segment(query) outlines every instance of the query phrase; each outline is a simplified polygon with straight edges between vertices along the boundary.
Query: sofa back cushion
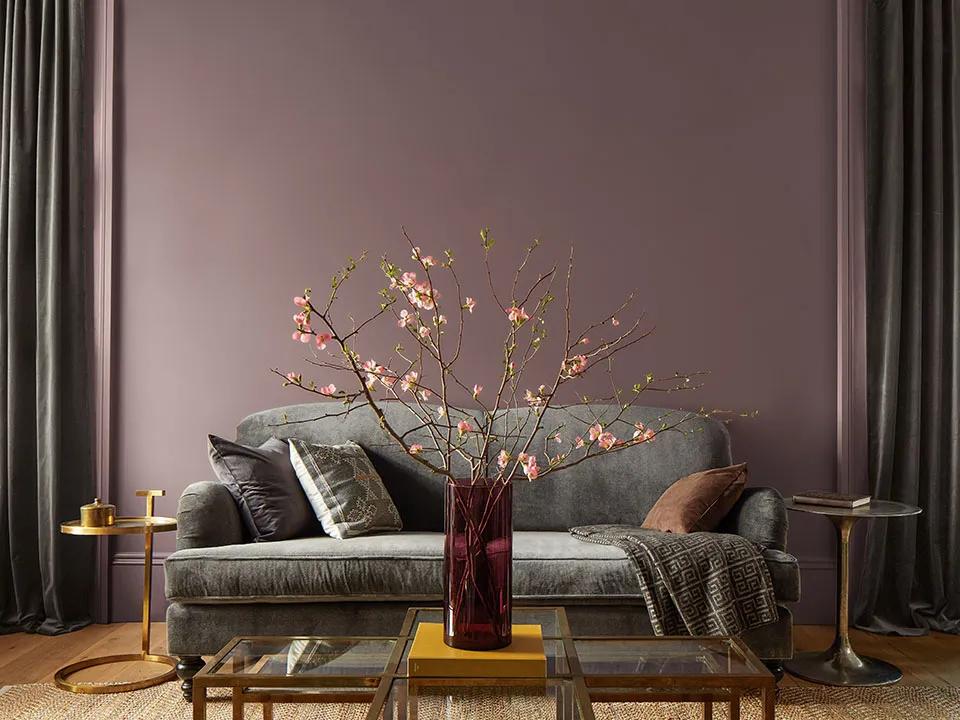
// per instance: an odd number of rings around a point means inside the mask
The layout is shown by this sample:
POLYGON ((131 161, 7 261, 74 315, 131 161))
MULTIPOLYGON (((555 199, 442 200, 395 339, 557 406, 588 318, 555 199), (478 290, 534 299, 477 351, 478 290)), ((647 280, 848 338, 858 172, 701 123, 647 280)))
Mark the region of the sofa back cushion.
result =
MULTIPOLYGON (((606 523, 641 524, 654 503, 668 486, 682 477, 698 471, 732 464, 729 437, 722 423, 695 417, 675 430, 659 434, 654 441, 605 455, 536 481, 517 480, 514 490, 514 527, 518 530, 565 530, 578 525, 606 523)), ((359 405, 347 413, 341 403, 327 402, 272 409, 253 414, 242 421, 237 430, 238 442, 257 445, 270 437, 297 438, 320 444, 358 443, 366 451, 396 505, 406 530, 443 531, 443 477, 434 474, 403 452, 381 428, 371 408, 359 405)), ((551 430, 566 421, 567 427, 560 434, 571 435, 584 429, 597 418, 612 418, 617 408, 604 405, 582 405, 569 408, 579 427, 572 428, 567 412, 548 410, 542 424, 551 430)), ((621 437, 632 437, 632 424, 639 421, 657 430, 662 421, 670 425, 686 415, 681 411, 638 406, 624 413, 624 422, 609 428, 621 437)), ((388 402, 382 408, 393 426, 403 433, 418 423, 406 408, 388 402)), ((430 445, 428 436, 422 431, 411 433, 409 441, 430 445)), ((545 430, 529 446, 542 455, 545 430)), ((490 453, 493 459, 500 448, 495 446, 490 453)), ((460 466, 458 475, 469 474, 460 466)))

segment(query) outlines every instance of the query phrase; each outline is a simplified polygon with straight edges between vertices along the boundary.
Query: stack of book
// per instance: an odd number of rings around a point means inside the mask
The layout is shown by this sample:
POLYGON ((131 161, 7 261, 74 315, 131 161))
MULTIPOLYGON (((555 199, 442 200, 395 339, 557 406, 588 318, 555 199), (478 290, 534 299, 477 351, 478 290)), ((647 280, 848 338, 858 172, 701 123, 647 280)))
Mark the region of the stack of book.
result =
POLYGON ((419 623, 408 657, 408 668, 410 677, 479 678, 542 678, 546 676, 546 660, 541 625, 512 625, 512 644, 496 651, 474 651, 455 649, 444 644, 443 624, 419 623))
POLYGON ((807 492, 794 495, 792 500, 796 503, 851 509, 863 505, 869 504, 871 500, 871 496, 867 495, 852 495, 829 492, 807 492))

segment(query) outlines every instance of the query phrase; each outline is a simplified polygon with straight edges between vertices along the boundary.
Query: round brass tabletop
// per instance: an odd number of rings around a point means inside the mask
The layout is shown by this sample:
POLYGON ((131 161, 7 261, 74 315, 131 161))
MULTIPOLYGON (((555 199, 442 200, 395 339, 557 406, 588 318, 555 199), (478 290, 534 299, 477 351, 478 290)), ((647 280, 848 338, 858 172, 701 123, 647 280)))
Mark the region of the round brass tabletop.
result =
POLYGON ((61 523, 60 528, 61 532, 66 534, 96 536, 109 535, 131 535, 172 531, 177 529, 177 523, 175 518, 156 516, 124 516, 117 517, 113 525, 106 526, 86 527, 81 525, 79 520, 61 523))

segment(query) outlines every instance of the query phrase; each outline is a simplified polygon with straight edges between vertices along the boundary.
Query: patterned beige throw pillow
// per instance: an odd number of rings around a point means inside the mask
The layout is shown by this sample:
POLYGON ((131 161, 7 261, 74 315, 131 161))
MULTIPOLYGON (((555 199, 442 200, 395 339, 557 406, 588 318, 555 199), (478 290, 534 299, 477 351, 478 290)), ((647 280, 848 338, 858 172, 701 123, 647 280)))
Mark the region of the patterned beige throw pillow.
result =
POLYGON ((289 440, 291 462, 310 503, 325 532, 332 537, 342 539, 378 532, 399 531, 402 527, 400 516, 380 477, 361 447, 353 443, 338 445, 319 445, 296 439, 289 440))

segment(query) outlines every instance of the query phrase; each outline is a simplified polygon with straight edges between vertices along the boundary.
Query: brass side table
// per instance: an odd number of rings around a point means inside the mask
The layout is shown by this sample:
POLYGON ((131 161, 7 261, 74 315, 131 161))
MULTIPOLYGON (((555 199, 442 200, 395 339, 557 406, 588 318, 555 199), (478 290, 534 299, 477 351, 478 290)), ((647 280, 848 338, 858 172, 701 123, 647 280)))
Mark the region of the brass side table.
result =
POLYGON ((851 646, 849 635, 849 542, 853 525, 857 520, 873 518, 892 518, 916 515, 922 512, 919 507, 897 502, 874 500, 868 504, 853 508, 839 508, 792 502, 792 498, 786 501, 786 509, 825 516, 834 524, 837 534, 837 606, 836 635, 832 646, 824 651, 797 653, 794 659, 784 664, 785 669, 793 675, 817 683, 838 686, 872 686, 892 684, 902 679, 902 671, 894 665, 878 659, 858 655, 851 646))
POLYGON ((150 620, 153 544, 154 533, 176 530, 176 518, 153 516, 154 498, 165 494, 164 490, 140 490, 135 494, 146 498, 146 512, 144 516, 117 517, 114 525, 95 527, 82 527, 79 520, 62 523, 60 529, 63 534, 91 536, 132 535, 142 534, 144 538, 144 575, 141 652, 137 653, 110 655, 85 659, 61 668, 55 674, 54 679, 57 687, 71 692, 93 694, 126 692, 153 686, 175 679, 176 658, 164 655, 150 653, 150 620), (71 682, 68 676, 87 668, 115 663, 139 661, 160 664, 171 668, 162 674, 140 680, 124 682, 71 682))

